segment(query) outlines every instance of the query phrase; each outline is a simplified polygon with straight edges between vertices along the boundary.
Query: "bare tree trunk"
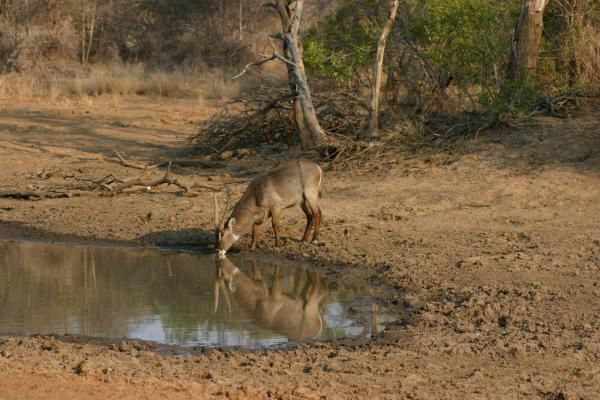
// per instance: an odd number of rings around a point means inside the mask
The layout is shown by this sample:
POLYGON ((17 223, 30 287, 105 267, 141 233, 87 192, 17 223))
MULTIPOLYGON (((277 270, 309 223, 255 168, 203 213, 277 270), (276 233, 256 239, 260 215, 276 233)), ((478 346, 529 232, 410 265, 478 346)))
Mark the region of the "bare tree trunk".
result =
POLYGON ((383 64, 387 39, 392 30, 399 4, 399 0, 391 0, 388 17, 378 42, 376 60, 373 69, 373 75, 371 87, 370 117, 368 133, 370 137, 376 136, 379 128, 379 100, 382 81, 383 69, 383 64))
POLYGON ((85 63, 86 65, 89 61, 89 59, 91 51, 93 40, 94 33, 95 29, 95 25, 97 13, 97 0, 94 0, 92 13, 89 31, 89 39, 86 52, 85 63))
POLYGON ((30 31, 30 23, 29 4, 29 0, 25 0, 25 22, 26 36, 29 37, 30 31))
POLYGON ((86 37, 85 28, 87 17, 87 13, 86 0, 82 0, 81 5, 82 5, 81 26, 81 61, 82 65, 85 65, 86 45, 86 37))
POLYGON ((513 80, 526 77, 531 76, 535 73, 537 65, 537 56, 543 30, 543 12, 549 0, 523 0, 520 16, 514 31, 510 56, 507 72, 507 78, 513 80))
POLYGON ((221 37, 221 41, 224 41, 226 33, 226 10, 225 1, 227 0, 220 0, 219 7, 220 16, 221 20, 221 28, 220 33, 221 37))
POLYGON ((239 0, 239 40, 242 41, 243 39, 243 5, 242 0, 239 0))
POLYGON ((296 115, 296 120, 301 119, 305 123, 300 128, 301 140, 303 148, 315 148, 320 146, 323 133, 322 129, 316 116, 309 87, 306 78, 302 56, 302 52, 292 34, 286 34, 283 39, 287 44, 289 55, 289 59, 296 65, 292 67, 293 80, 297 94, 297 99, 301 109, 295 108, 296 112, 300 111, 302 118, 296 115))
POLYGON ((310 149, 320 147, 324 133, 316 116, 304 68, 302 50, 299 35, 299 31, 303 7, 303 0, 290 1, 282 0, 267 4, 277 11, 281 20, 283 33, 271 37, 282 40, 282 46, 286 60, 290 90, 297 97, 294 102, 294 121, 300 140, 302 149, 310 149))

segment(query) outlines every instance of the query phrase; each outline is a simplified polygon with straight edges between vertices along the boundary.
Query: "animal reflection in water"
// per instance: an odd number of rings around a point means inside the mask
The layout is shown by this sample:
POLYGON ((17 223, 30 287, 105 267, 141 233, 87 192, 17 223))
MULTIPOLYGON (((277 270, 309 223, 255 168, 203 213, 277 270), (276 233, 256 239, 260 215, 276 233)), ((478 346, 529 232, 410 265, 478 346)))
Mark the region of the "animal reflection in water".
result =
POLYGON ((289 295, 282 292, 279 267, 275 267, 270 289, 264 279, 260 269, 255 261, 251 261, 252 269, 252 278, 242 271, 228 258, 220 258, 216 257, 215 305, 215 313, 219 305, 219 292, 223 290, 227 306, 231 308, 228 292, 232 293, 236 300, 261 328, 267 329, 286 336, 289 340, 305 340, 316 337, 323 329, 323 322, 320 311, 320 305, 326 296, 327 291, 319 272, 298 268, 295 273, 293 291, 289 295))

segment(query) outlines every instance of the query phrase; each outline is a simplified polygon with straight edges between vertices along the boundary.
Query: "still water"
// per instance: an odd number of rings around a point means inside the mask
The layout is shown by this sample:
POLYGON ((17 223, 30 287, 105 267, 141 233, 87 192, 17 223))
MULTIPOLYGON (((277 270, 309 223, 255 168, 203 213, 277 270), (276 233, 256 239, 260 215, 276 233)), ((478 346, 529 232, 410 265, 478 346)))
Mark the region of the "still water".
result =
POLYGON ((215 260, 214 256, 181 251, 116 247, 90 247, 74 245, 0 241, 0 334, 71 334, 110 338, 133 338, 187 346, 195 345, 259 347, 311 339, 326 339, 356 336, 370 336, 382 329, 382 323, 391 318, 375 302, 370 289, 342 286, 324 277, 316 271, 273 258, 263 259, 252 256, 230 256, 223 260, 215 260))

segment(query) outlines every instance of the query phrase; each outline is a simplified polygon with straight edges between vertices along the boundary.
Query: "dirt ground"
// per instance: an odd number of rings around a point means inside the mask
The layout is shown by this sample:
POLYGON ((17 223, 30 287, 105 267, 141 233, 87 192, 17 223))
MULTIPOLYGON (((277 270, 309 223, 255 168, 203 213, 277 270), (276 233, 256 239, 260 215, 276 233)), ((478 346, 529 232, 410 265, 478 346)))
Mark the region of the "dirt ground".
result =
MULTIPOLYGON (((465 399, 595 399, 600 394, 600 107, 573 119, 538 119, 536 127, 498 131, 464 145, 462 158, 448 164, 438 162, 441 156, 394 154, 374 168, 364 170, 342 167, 325 172, 323 246, 302 244, 303 214, 298 210, 285 212, 282 220, 287 242, 282 249, 274 249, 267 227, 259 243, 262 251, 311 260, 333 279, 366 281, 386 289, 388 307, 409 308, 412 316, 406 324, 389 325, 384 333, 368 343, 357 340, 303 344, 290 349, 250 352, 228 349, 196 350, 189 356, 173 355, 142 342, 111 343, 81 338, 39 337, 0 337, 0 399, 139 399, 233 398, 332 399, 362 398, 465 399)), ((0 189, 36 190, 107 176, 135 176, 143 173, 120 165, 112 154, 114 149, 139 162, 192 157, 185 139, 211 111, 193 100, 101 99, 94 102, 50 106, 23 102, 0 105, 0 189)), ((212 207, 210 191, 193 198, 176 194, 177 188, 158 187, 148 192, 102 196, 95 195, 33 201, 0 198, 0 238, 71 238, 165 244, 205 244, 212 239, 212 207)), ((173 174, 185 182, 220 185, 230 182, 235 197, 240 195, 247 179, 286 155, 271 151, 265 156, 229 160, 219 169, 173 167, 173 174)), ((145 176, 158 178, 165 172, 152 169, 145 176)), ((246 237, 239 246, 245 252, 246 237)))

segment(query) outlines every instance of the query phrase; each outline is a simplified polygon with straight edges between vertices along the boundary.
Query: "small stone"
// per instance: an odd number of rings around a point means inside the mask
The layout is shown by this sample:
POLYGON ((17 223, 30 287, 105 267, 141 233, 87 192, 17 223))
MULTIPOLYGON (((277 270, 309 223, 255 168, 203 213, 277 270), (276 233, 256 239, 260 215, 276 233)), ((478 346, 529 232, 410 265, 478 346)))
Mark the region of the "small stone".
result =
POLYGON ((219 159, 224 161, 232 158, 234 154, 233 151, 231 151, 227 150, 220 153, 219 158, 219 159))
POLYGON ((239 149, 235 152, 235 156, 239 159, 242 159, 247 157, 251 155, 251 151, 249 149, 241 148, 243 149, 239 149))
POLYGON ((131 348, 129 344, 125 341, 121 341, 118 345, 118 350, 121 352, 126 352, 130 350, 131 348))
POLYGON ((319 394, 315 393, 310 389, 306 387, 302 386, 297 386, 297 387, 293 389, 292 394, 296 396, 308 399, 313 399, 318 400, 322 397, 319 394))
POLYGON ((74 372, 78 375, 84 375, 84 376, 88 374, 90 370, 89 362, 87 360, 83 360, 74 368, 74 372))

